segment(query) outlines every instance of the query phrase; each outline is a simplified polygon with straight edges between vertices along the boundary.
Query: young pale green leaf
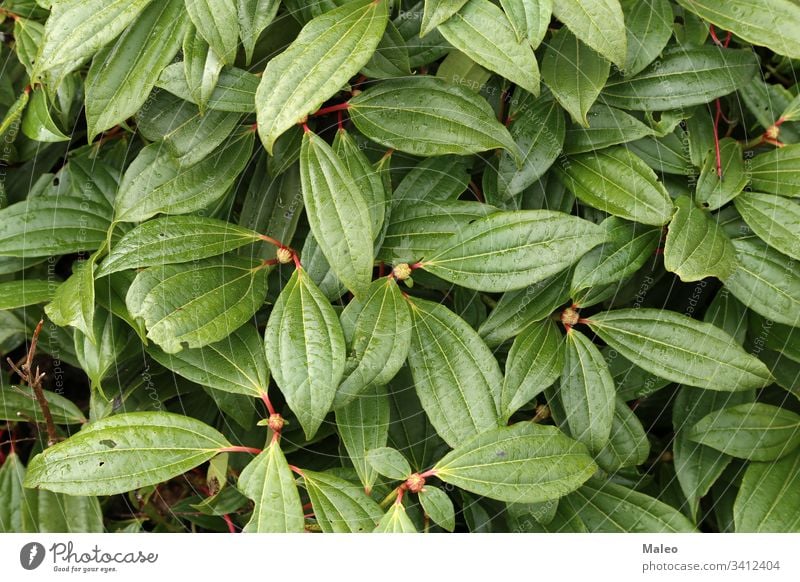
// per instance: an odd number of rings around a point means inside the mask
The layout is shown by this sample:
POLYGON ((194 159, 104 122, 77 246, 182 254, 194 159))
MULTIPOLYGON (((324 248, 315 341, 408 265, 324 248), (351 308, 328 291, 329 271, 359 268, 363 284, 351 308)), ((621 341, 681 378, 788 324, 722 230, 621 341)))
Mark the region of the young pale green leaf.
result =
POLYGON ((740 301, 749 308, 763 316, 789 326, 800 327, 800 276, 792 261, 754 237, 732 240, 737 253, 737 267, 733 274, 724 281, 726 288, 740 301))
POLYGON ((200 34, 206 41, 224 64, 233 64, 236 56, 240 34, 236 0, 185 0, 186 11, 200 34))
POLYGON ((551 20, 553 5, 553 0, 500 0, 501 5, 516 34, 518 41, 527 40, 533 48, 538 47, 547 32, 551 20))
POLYGON ((453 283, 481 291, 500 292, 523 288, 557 273, 570 266, 591 249, 605 240, 605 233, 601 227, 579 218, 558 212, 542 210, 499 212, 473 221, 461 229, 423 260, 422 265, 425 270, 453 283))
POLYGON ((800 41, 797 37, 796 32, 800 26, 800 6, 792 0, 730 0, 720 3, 709 0, 678 0, 679 4, 705 20, 725 30, 733 32, 737 37, 755 45, 766 46, 777 53, 795 59, 800 58, 800 41))
POLYGON ((800 450, 776 462, 751 462, 745 471, 740 488, 733 507, 736 532, 747 533, 795 533, 800 525, 800 450))
POLYGON ((587 114, 601 92, 608 78, 610 69, 609 62, 583 43, 566 29, 560 29, 552 38, 546 47, 542 62, 542 78, 557 100, 577 124, 585 127, 589 126, 587 114))
POLYGON ((62 327, 73 326, 88 336, 91 342, 95 342, 93 320, 95 309, 95 296, 94 275, 96 254, 93 254, 89 259, 73 263, 72 273, 68 279, 58 287, 50 303, 45 306, 45 312, 50 320, 55 324, 62 327))
POLYGON ((22 279, 24 280, 11 281, 0 283, 0 310, 7 310, 49 302, 52 298, 58 287, 59 283, 55 281, 32 279, 22 279))
POLYGON ((336 92, 369 61, 384 33, 388 19, 388 0, 355 0, 325 13, 311 20, 287 49, 269 62, 260 82, 256 96, 258 127, 259 134, 268 152, 272 154, 275 142, 281 134, 313 112, 336 92))
POLYGON ((568 502, 586 526, 589 532, 605 533, 629 532, 652 533, 656 532, 671 533, 683 532, 688 533, 697 531, 691 522, 682 514, 671 506, 650 496, 618 484, 592 479, 574 493, 566 498, 568 502))
POLYGON ((467 2, 467 0, 424 0, 424 8, 422 14, 421 28, 419 32, 419 36, 425 36, 450 18, 462 8, 467 2))
POLYGON ((369 493, 377 479, 378 475, 366 458, 367 451, 387 446, 390 417, 390 403, 386 387, 379 385, 368 388, 347 404, 335 409, 337 431, 351 461, 365 489, 369 493))
POLYGON ((456 446, 469 436, 495 428, 501 418, 498 411, 503 378, 495 357, 473 329, 463 320, 443 305, 419 299, 409 299, 413 326, 411 347, 408 359, 417 395, 431 423, 443 440, 452 446, 456 446))
POLYGON ((44 72, 58 68, 61 77, 76 69, 105 45, 115 38, 136 19, 152 0, 133 0, 125 2, 104 0, 64 0, 52 3, 52 9, 45 26, 43 43, 34 68, 34 80, 44 72))
POLYGON ((448 42, 477 63, 498 74, 535 95, 539 95, 539 71, 537 61, 530 44, 525 40, 518 39, 508 19, 501 9, 487 0, 469 0, 460 10, 440 25, 438 29, 448 42))
POLYGON ((627 35, 627 53, 623 69, 626 76, 635 76, 656 59, 666 45, 672 35, 674 15, 669 0, 622 0, 621 4, 624 12, 627 35))
MULTIPOLYGON (((0 419, 13 422, 29 419, 34 422, 41 423, 45 422, 43 413, 31 388, 24 386, 12 386, 7 388, 0 388, 0 419)), ((66 425, 72 425, 86 422, 86 418, 74 403, 58 393, 44 390, 45 399, 48 403, 50 412, 55 423, 66 425)))
POLYGON ((259 234, 251 230, 237 226, 225 221, 197 216, 172 216, 157 218, 146 222, 136 227, 127 233, 112 247, 110 252, 97 270, 96 276, 101 277, 123 270, 176 263, 186 263, 219 255, 260 240, 259 234))
POLYGON ((261 33, 274 19, 280 6, 280 0, 236 0, 237 15, 239 26, 239 33, 245 53, 247 64, 251 62, 255 48, 261 33))
POLYGON ((615 310, 591 316, 587 322, 592 330, 609 345, 631 362, 652 373, 675 382, 721 391, 740 391, 763 387, 771 383, 772 379, 766 366, 755 357, 744 351, 731 336, 713 325, 701 322, 671 311, 647 308, 615 310))
MULTIPOLYGON (((260 79, 254 74, 235 67, 224 66, 221 70, 215 86, 208 97, 205 107, 212 110, 245 113, 253 113, 256 109, 255 98, 260 79)), ((184 63, 173 63, 165 68, 158 79, 157 86, 186 101, 199 105, 187 80, 184 63)))
POLYGON ((563 167, 557 166, 557 173, 568 189, 583 202, 610 214, 640 223, 658 226, 666 224, 671 219, 673 206, 667 191, 654 172, 648 167, 644 161, 625 147, 619 146, 595 152, 571 156, 563 167))
POLYGON ((328 533, 364 533, 373 531, 383 514, 381 508, 357 485, 326 472, 316 472, 303 469, 302 474, 302 483, 310 498, 316 520, 323 532, 328 533))
POLYGON ((408 516, 404 506, 400 503, 393 503, 387 512, 381 518, 378 524, 373 531, 376 533, 390 533, 394 534, 401 533, 418 533, 412 521, 408 516))
POLYGON ((147 351, 157 362, 173 372, 198 384, 218 390, 256 397, 266 394, 269 382, 269 372, 261 338, 254 325, 243 325, 224 339, 200 348, 184 349, 175 354, 168 354, 154 346, 149 346, 147 351))
POLYGON ((734 198, 734 203, 740 215, 755 234, 773 248, 793 259, 800 260, 800 205, 794 200, 781 196, 751 192, 745 192, 734 198))
POLYGON ((247 533, 295 533, 304 531, 304 519, 302 505, 294 477, 277 440, 273 440, 268 447, 247 465, 240 475, 237 486, 244 494, 255 502, 252 515, 243 531, 247 533))
POLYGON ((455 528, 455 512, 452 500, 444 491, 436 487, 430 486, 426 486, 418 493, 420 503, 426 515, 428 515, 433 522, 449 532, 453 532, 455 528))
POLYGON ((31 258, 65 254, 97 249, 105 242, 107 231, 111 223, 111 208, 106 200, 84 199, 78 196, 67 195, 65 196, 39 196, 16 203, 0 210, 0 255, 7 257, 20 257, 31 258))
POLYGON ((595 460, 601 468, 611 473, 615 472, 622 468, 638 466, 646 462, 650 453, 650 445, 644 428, 638 418, 625 401, 618 397, 615 401, 614 413, 609 441, 595 456, 595 460))
POLYGON ((55 142, 68 141, 71 137, 64 134, 53 120, 51 115, 46 92, 42 89, 34 89, 22 119, 22 132, 29 138, 36 141, 45 142, 55 142))
POLYGON ((282 291, 272 310, 265 332, 265 345, 267 360, 276 382, 309 439, 315 434, 333 404, 337 387, 344 371, 346 356, 346 350, 343 332, 335 312, 329 302, 303 269, 298 267, 282 291))
POLYGON ((587 114, 588 127, 582 127, 577 125, 567 128, 564 143, 564 151, 568 154, 574 154, 585 153, 624 143, 634 141, 654 134, 654 130, 631 115, 623 111, 606 105, 602 103, 595 103, 589 110, 587 114))
POLYGON ((446 482, 476 494, 503 501, 518 503, 535 503, 557 498, 576 490, 594 473, 597 468, 583 445, 569 438, 554 427, 524 422, 505 427, 500 427, 474 436, 456 446, 454 450, 443 457, 433 468, 437 477, 446 482))
POLYGON ((183 214, 199 210, 218 200, 226 193, 250 160, 253 144, 253 132, 245 130, 221 146, 206 158, 187 168, 178 168, 177 163, 166 154, 158 152, 159 144, 154 144, 145 149, 129 167, 122 180, 119 193, 115 202, 115 222, 141 222, 157 214, 183 214), (142 164, 136 164, 146 151, 142 164), (154 151, 147 151, 156 146, 154 151))
POLYGON ((688 196, 680 196, 674 201, 676 210, 668 229, 664 250, 664 265, 667 270, 676 274, 685 282, 699 281, 707 277, 716 277, 723 280, 731 275, 736 267, 736 250, 722 228, 705 210, 698 208, 688 196))
POLYGON ((597 454, 605 447, 609 440, 612 428, 616 394, 614 382, 604 358, 597 347, 583 333, 571 328, 567 334, 560 385, 558 394, 566 415, 566 420, 569 432, 576 440, 585 444, 592 453, 597 454))
POLYGON ((626 67, 627 39, 623 12, 618 0, 558 0, 553 3, 553 14, 570 29, 575 36, 587 45, 621 68, 626 67))
POLYGON ((358 130, 374 141, 387 147, 419 156, 436 156, 448 154, 466 155, 498 148, 506 148, 515 158, 520 156, 518 148, 506 128, 497 120, 491 107, 485 99, 471 90, 435 77, 427 76, 415 77, 382 81, 349 100, 349 113, 358 130))
POLYGON ((25 480, 25 486, 76 495, 112 495, 159 483, 181 474, 207 461, 222 449, 231 446, 222 434, 202 422, 187 416, 163 412, 136 412, 115 415, 89 424, 70 438, 47 449, 31 460, 25 480))
POLYGON ((652 111, 662 111, 704 104, 738 89, 750 82, 758 73, 758 59, 752 51, 721 48, 707 46, 699 48, 678 47, 664 52, 663 57, 632 78, 617 76, 609 82, 603 91, 602 99, 609 105, 625 109, 652 111))
POLYGON ((89 141, 100 133, 121 123, 133 115, 143 106, 163 69, 170 63, 177 52, 189 22, 181 0, 167 0, 152 3, 143 10, 113 45, 97 54, 93 60, 87 76, 85 104, 89 141))
POLYGON ((689 430, 688 437, 692 440, 720 451, 730 456, 755 461, 774 461, 790 453, 800 445, 800 415, 788 410, 764 403, 747 403, 719 410, 704 417, 689 430))
POLYGON ((505 375, 501 398, 501 410, 503 418, 507 418, 551 385, 560 376, 564 363, 563 337, 553 321, 545 319, 531 324, 515 338, 506 361, 505 375))
POLYGON ((720 157, 722 172, 722 179, 718 174, 716 155, 714 150, 708 151, 697 182, 695 200, 704 207, 713 210, 720 208, 740 194, 747 184, 749 175, 746 173, 741 144, 732 138, 723 138, 720 142, 720 157))
POLYGON ((748 168, 752 187, 754 191, 791 197, 795 198, 800 197, 800 144, 793 144, 754 156, 748 168))
POLYGON ((267 289, 267 271, 261 262, 229 255, 183 264, 151 267, 139 273, 128 290, 125 301, 131 315, 144 321, 148 336, 167 353, 177 353, 185 347, 200 348, 224 339, 248 321, 263 304, 267 289))
POLYGON ((343 162, 325 141, 312 132, 306 132, 303 138, 300 160, 301 178, 304 203, 310 226, 315 239, 337 277, 357 296, 365 293, 371 279, 373 263, 373 243, 374 235, 369 207, 360 185, 355 182, 343 162))
POLYGON ((366 459, 369 465, 379 474, 394 480, 405 480, 413 473, 408 462, 398 450, 388 447, 379 448, 368 450, 366 454, 366 459))

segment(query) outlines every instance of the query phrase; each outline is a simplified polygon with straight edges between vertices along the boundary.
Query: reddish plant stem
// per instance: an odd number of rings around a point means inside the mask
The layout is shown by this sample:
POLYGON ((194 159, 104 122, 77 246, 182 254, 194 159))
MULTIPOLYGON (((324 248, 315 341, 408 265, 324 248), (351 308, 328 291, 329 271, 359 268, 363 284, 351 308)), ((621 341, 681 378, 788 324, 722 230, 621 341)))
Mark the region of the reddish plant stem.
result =
MULTIPOLYGON (((714 121, 714 129, 713 127, 716 164, 717 174, 721 181, 723 177, 719 133, 719 127, 720 119, 725 117, 722 112, 721 102, 718 97, 715 101, 716 111, 714 121)), ((714 25, 710 25, 709 30, 711 36, 714 42, 720 47, 727 48, 730 42, 732 34, 728 31, 724 42, 721 42, 717 36, 714 25)))
POLYGON ((223 514, 222 517, 225 522, 226 522, 229 532, 230 533, 236 533, 236 529, 234 524, 232 520, 228 514, 223 514))
POLYGON ((262 450, 257 448, 244 446, 230 446, 230 447, 219 448, 217 452, 221 453, 228 452, 241 452, 250 453, 256 455, 261 454, 262 450))
POLYGON ((3 14, 11 18, 12 20, 17 21, 19 18, 19 16, 5 8, 0 7, 0 14, 3 14))
POLYGON ((310 133, 311 131, 306 122, 304 122, 303 121, 302 126, 304 133, 310 133))
POLYGON ((475 182, 474 180, 470 180, 469 185, 470 188, 478 201, 482 203, 484 202, 483 194, 479 186, 475 182))
POLYGON ((400 485, 402 486, 398 487, 398 491, 397 496, 394 503, 397 505, 401 505, 405 492, 406 489, 404 485, 400 485))
POLYGON ((343 116, 343 112, 338 110, 337 115, 337 122, 338 130, 340 131, 344 131, 343 116))
POLYGON ((349 109, 349 104, 350 103, 346 102, 341 103, 322 108, 313 113, 311 117, 317 117, 325 115, 336 112, 341 112, 341 111, 349 109))
POLYGON ((304 476, 302 470, 297 467, 293 465, 288 465, 291 471, 292 471, 298 475, 300 476, 304 476))
POLYGON ((432 468, 424 472, 419 474, 420 477, 425 478, 429 477, 434 476, 438 473, 437 472, 436 470, 432 468))
POLYGON ((265 405, 269 414, 272 415, 276 414, 276 411, 271 402, 267 393, 268 392, 264 392, 261 394, 261 398, 265 405))

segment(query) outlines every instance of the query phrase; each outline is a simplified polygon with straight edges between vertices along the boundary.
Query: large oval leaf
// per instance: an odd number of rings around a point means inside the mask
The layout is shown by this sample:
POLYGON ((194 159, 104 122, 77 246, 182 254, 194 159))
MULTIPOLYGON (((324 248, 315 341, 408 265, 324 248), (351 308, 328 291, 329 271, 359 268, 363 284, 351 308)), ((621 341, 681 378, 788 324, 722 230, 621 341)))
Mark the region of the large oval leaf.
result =
POLYGON ((239 36, 239 27, 236 0, 185 0, 186 9, 193 23, 201 35, 210 46, 219 59, 225 64, 232 64, 236 58, 239 36))
POLYGON ((796 260, 800 260, 800 204, 791 199, 780 196, 750 192, 745 192, 735 198, 734 203, 740 215, 755 234, 773 248, 782 253, 796 260))
POLYGON ((553 3, 553 14, 562 22, 582 41, 619 67, 624 68, 626 63, 627 45, 627 40, 623 12, 618 0, 559 0, 553 3))
POLYGON ((750 161, 749 172, 752 189, 756 191, 796 198, 800 196, 800 144, 791 144, 756 156, 750 161))
POLYGON ((360 487, 326 472, 318 472, 302 470, 303 484, 309 495, 316 520, 323 532, 330 533, 363 533, 373 531, 382 516, 382 511, 376 502, 371 499, 360 487))
MULTIPOLYGON (((0 419, 7 421, 16 422, 24 419, 33 421, 41 424, 45 422, 44 415, 31 388, 23 386, 0 387, 0 419)), ((60 394, 47 390, 43 390, 54 423, 67 425, 85 423, 86 419, 78 407, 71 401, 60 394)))
POLYGON ((774 463, 750 463, 745 472, 733 509, 736 532, 795 533, 800 525, 800 450, 774 463))

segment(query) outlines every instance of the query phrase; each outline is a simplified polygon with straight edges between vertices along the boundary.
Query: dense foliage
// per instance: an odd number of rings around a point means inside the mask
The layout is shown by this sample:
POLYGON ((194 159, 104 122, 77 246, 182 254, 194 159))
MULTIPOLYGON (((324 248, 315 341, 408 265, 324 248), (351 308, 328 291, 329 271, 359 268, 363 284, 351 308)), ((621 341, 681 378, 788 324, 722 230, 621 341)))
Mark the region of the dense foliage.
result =
POLYGON ((0 531, 533 531, 800 531, 800 359, 800 99, 794 70, 800 56, 800 5, 794 0, 127 0, 6 0, 0 8, 0 162, 0 527, 0 531))

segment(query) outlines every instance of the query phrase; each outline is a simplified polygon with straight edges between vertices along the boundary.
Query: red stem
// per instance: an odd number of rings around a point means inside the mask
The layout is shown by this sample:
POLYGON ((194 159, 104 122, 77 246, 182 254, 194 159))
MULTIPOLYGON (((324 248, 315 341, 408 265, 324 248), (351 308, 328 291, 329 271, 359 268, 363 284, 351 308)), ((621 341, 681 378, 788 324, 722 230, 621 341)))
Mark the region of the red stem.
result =
POLYGON ((419 474, 420 477, 425 478, 429 477, 434 476, 438 473, 437 472, 436 470, 432 468, 424 472, 419 474))
POLYGON ((304 476, 302 470, 297 467, 293 465, 288 465, 291 471, 292 471, 300 476, 304 476))
POLYGON ((229 532, 230 533, 236 533, 236 529, 234 524, 232 520, 228 514, 223 514, 225 515, 222 515, 223 520, 226 522, 229 532))
POLYGON ((268 396, 267 392, 263 392, 261 395, 262 400, 264 403, 270 415, 272 415, 276 414, 276 411, 271 402, 268 396))
POLYGON ((322 116, 324 115, 349 109, 349 104, 350 103, 346 102, 341 103, 322 108, 311 115, 314 117, 322 116))
POLYGON ((250 453, 256 455, 261 454, 262 450, 257 448, 244 446, 231 446, 218 449, 217 453, 232 452, 243 452, 250 453))

